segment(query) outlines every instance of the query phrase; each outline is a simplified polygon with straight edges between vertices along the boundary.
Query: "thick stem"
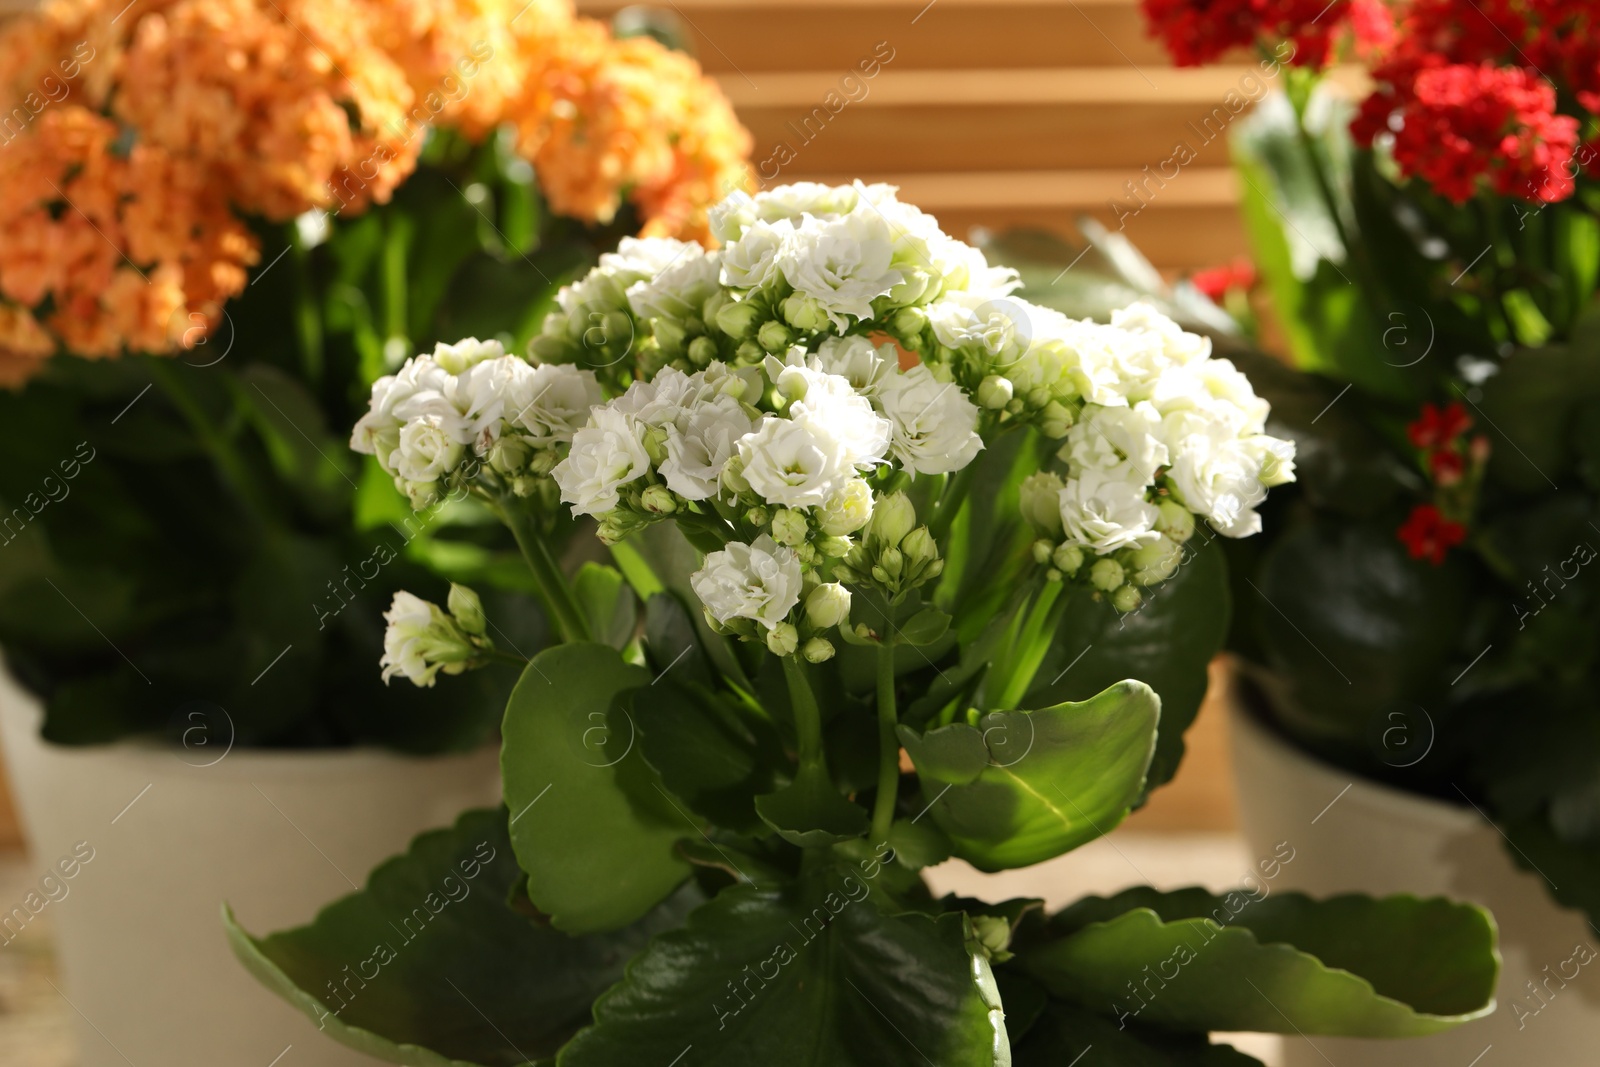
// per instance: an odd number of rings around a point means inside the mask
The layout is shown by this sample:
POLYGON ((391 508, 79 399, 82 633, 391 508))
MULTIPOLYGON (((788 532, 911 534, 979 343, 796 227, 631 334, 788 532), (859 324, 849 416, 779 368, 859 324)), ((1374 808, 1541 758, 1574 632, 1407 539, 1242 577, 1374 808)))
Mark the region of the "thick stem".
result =
POLYGON ((825 758, 822 743, 820 712, 805 672, 805 668, 798 655, 783 656, 783 664, 795 724, 800 768, 825 767, 825 758))
POLYGON ((585 642, 591 640, 587 622, 531 513, 514 498, 500 500, 498 510, 503 522, 510 528, 535 579, 546 607, 554 617, 558 628, 567 642, 585 642))
POLYGON ((885 643, 877 649, 877 710, 880 746, 877 791, 873 809, 871 839, 875 844, 886 841, 893 822, 900 776, 898 739, 896 729, 898 721, 895 697, 894 647, 885 643))

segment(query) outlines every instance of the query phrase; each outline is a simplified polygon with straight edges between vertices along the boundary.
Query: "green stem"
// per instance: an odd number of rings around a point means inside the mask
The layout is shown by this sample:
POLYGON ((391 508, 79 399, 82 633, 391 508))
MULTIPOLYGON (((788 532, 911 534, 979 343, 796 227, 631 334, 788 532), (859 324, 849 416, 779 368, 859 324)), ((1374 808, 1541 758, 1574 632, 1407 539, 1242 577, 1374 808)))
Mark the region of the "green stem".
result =
POLYGON ((526 668, 529 660, 521 656, 497 649, 486 649, 481 653, 492 662, 514 666, 520 668, 526 668))
POLYGON ((873 808, 870 840, 876 844, 886 841, 893 822, 900 776, 898 739, 896 729, 898 722, 895 694, 894 647, 883 643, 877 650, 877 712, 880 744, 877 790, 873 808))
POLYGON ((782 657, 795 725, 800 768, 825 767, 825 757, 822 742, 820 711, 806 675, 804 666, 798 654, 782 657))
POLYGON ((1013 710, 1026 694, 1034 679, 1053 640, 1055 631, 1063 614, 1066 601, 1061 598, 1064 583, 1059 581, 1047 581, 1037 597, 1016 643, 1017 657, 998 699, 998 710, 1013 710))
POLYGON ((542 533, 538 528, 533 515, 515 499, 502 498, 497 509, 503 522, 510 528, 535 579, 546 607, 554 617, 558 628, 567 642, 588 642, 591 638, 587 622, 558 564, 552 555, 542 533))
POLYGON ((941 496, 932 519, 927 525, 929 532, 937 543, 943 542, 969 493, 976 474, 977 462, 972 462, 951 476, 941 496))
POLYGON ((231 442, 209 419, 201 403, 181 380, 180 373, 168 362, 156 357, 149 362, 153 376, 210 454, 223 480, 245 508, 259 522, 266 524, 271 511, 248 467, 231 442))
POLYGON ((302 362, 309 383, 314 387, 321 386, 325 365, 322 323, 311 277, 311 252, 300 239, 298 226, 292 223, 288 226, 291 251, 295 264, 295 315, 301 350, 302 362))

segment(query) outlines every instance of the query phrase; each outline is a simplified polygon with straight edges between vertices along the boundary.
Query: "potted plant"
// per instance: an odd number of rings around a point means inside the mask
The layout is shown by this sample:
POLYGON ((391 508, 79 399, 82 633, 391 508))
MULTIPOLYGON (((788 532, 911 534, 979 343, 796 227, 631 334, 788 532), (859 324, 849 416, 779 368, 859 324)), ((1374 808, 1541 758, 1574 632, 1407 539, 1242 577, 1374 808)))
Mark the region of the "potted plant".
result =
POLYGON ((1597 98, 1591 14, 1579 6, 1432 1, 1386 6, 1364 2, 1290 13, 1278 22, 1182 3, 1145 3, 1154 28, 1180 61, 1207 62, 1228 46, 1257 44, 1285 60, 1283 92, 1234 125, 1233 145, 1255 257, 1294 371, 1269 362, 1250 363, 1253 379, 1274 405, 1275 430, 1297 441, 1301 480, 1272 504, 1267 533, 1236 557, 1238 616, 1229 642, 1244 660, 1250 698, 1236 728, 1243 820, 1255 842, 1271 839, 1285 821, 1317 817, 1322 860, 1295 868, 1297 884, 1315 891, 1450 892, 1491 906, 1503 924, 1502 1012, 1445 1038, 1367 1055, 1370 1063, 1464 1063, 1490 1043, 1522 1062, 1555 1062, 1591 1047, 1600 1031, 1600 1009, 1575 980, 1593 954, 1593 923, 1600 914, 1600 849, 1592 818, 1600 781, 1591 649, 1599 620, 1585 565, 1592 554, 1597 478, 1587 411, 1600 365, 1594 293, 1600 193, 1593 180, 1597 98), (1327 62, 1351 53, 1368 68, 1370 91, 1354 105, 1321 87, 1327 62))
MULTIPOLYGON (((0 915, 0 940, 9 943, 46 912, 56 930, 85 1062, 271 1062, 296 1019, 238 973, 209 916, 220 893, 263 921, 289 921, 421 831, 499 796, 492 741, 515 674, 481 673, 444 692, 385 686, 366 666, 383 648, 378 612, 400 588, 447 589, 446 576, 481 582, 499 641, 532 652, 548 642, 545 612, 519 590, 534 591, 491 515, 467 499, 413 502, 343 445, 374 380, 441 338, 525 345, 559 286, 634 231, 703 237, 706 209, 724 185, 743 181, 746 140, 723 97, 690 60, 645 39, 619 39, 560 4, 70 3, 11 21, 0 32, 0 78, 23 109, 8 118, 0 154, 0 364, 14 391, 0 395, 0 438, 11 461, 0 483, 0 642, 16 679, 0 702, 6 754, 42 883, 0 915)), ((296 1063, 334 1062, 333 1046, 295 1051, 296 1063)))
MULTIPOLYGON (((1148 304, 1127 307, 1106 324, 1076 320, 1011 296, 1018 279, 881 186, 794 185, 727 199, 711 213, 720 252, 668 240, 629 241, 561 295, 536 344, 537 365, 490 350, 468 366, 422 356, 376 386, 352 442, 398 476, 437 439, 468 439, 417 495, 466 491, 502 515, 560 620, 561 642, 529 659, 502 722, 505 807, 467 812, 452 830, 426 834, 308 925, 257 939, 225 909, 229 937, 244 964, 333 1038, 381 1059, 408 1064, 641 1063, 1244 1064, 1256 1062, 1208 1038, 1210 1028, 1404 1035, 1441 1031, 1488 1010, 1497 962, 1487 913, 1441 899, 1345 897, 1321 903, 1274 888, 1294 842, 1266 854, 1239 893, 1137 889, 1045 916, 1036 900, 933 899, 919 872, 952 856, 993 872, 1044 861, 1108 832, 1174 771, 1227 621, 1226 565, 1209 531, 1248 536, 1269 486, 1291 479, 1293 448, 1262 431, 1267 409, 1234 367, 1148 304), (542 530, 561 505, 595 523, 616 564, 554 568, 542 530), (582 326, 610 321, 609 348, 582 326)), ((383 671, 431 685, 513 654, 488 631, 479 597, 457 584, 443 605, 401 593, 389 609, 383 671)))

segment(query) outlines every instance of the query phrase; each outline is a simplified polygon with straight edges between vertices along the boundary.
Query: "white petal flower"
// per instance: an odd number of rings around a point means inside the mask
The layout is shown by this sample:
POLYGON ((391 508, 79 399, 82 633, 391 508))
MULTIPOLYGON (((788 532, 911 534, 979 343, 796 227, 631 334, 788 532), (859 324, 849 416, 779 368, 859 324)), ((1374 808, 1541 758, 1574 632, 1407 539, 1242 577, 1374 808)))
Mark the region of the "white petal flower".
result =
POLYGON ((467 366, 455 379, 448 392, 451 402, 466 423, 470 440, 481 454, 485 454, 500 436, 502 421, 507 411, 508 398, 515 382, 532 377, 533 369, 525 360, 515 356, 503 355, 467 366))
POLYGON ((830 536, 845 536, 862 529, 873 516, 873 496, 870 486, 865 480, 857 478, 846 483, 843 488, 828 498, 822 507, 818 516, 818 524, 823 533, 830 536))
POLYGON ((966 466, 984 445, 976 430, 980 411, 955 383, 939 381, 925 365, 919 364, 906 371, 886 377, 879 390, 878 399, 884 413, 894 426, 890 453, 911 474, 954 472, 966 466))
POLYGON ((440 670, 450 674, 460 674, 477 653, 470 641, 453 619, 438 606, 405 591, 398 591, 385 615, 384 653, 380 663, 385 684, 396 675, 402 675, 418 687, 432 687, 440 670))
POLYGON ((1084 410, 1082 418, 1071 430, 1060 455, 1070 463, 1074 473, 1090 469, 1106 472, 1120 471, 1115 477, 1147 486, 1154 482, 1158 470, 1169 462, 1169 453, 1164 438, 1161 416, 1152 403, 1142 402, 1131 407, 1110 408, 1091 405, 1084 410))
POLYGON ((1165 420, 1172 463, 1168 476, 1180 502, 1206 519, 1224 536, 1243 537, 1260 531, 1261 522, 1254 509, 1266 499, 1266 488, 1261 478, 1266 457, 1272 453, 1239 438, 1232 427, 1197 412, 1178 412, 1165 420))
POLYGON ((642 319, 663 318, 681 321, 701 315, 705 300, 719 289, 720 253, 707 253, 699 244, 687 243, 676 259, 656 273, 629 286, 626 291, 628 302, 635 315, 642 319))
POLYGON ((788 243, 794 239, 794 225, 789 219, 783 219, 776 222, 755 221, 748 226, 737 240, 724 248, 721 257, 721 283, 735 289, 750 289, 763 286, 777 277, 780 258, 788 243))
POLYGON ((813 369, 843 377, 855 391, 870 397, 885 378, 896 372, 898 365, 898 352, 894 344, 873 345, 872 341, 858 335, 843 337, 830 337, 823 339, 814 353, 803 354, 805 364, 813 369))
POLYGON ((775 383, 781 392, 792 398, 788 411, 791 420, 804 424, 815 437, 832 437, 843 448, 848 464, 859 469, 869 468, 881 462, 888 451, 893 425, 876 411, 868 398, 856 392, 845 378, 804 367, 788 366, 778 374, 775 383))
POLYGON ((715 494, 721 474, 729 459, 736 454, 739 440, 754 429, 754 421, 738 401, 728 395, 719 395, 686 411, 668 430, 666 441, 667 458, 659 470, 668 488, 688 500, 706 500, 715 494))
POLYGON ((462 438, 466 423, 456 415, 453 423, 440 415, 424 415, 409 421, 401 428, 397 447, 392 455, 396 475, 410 482, 431 482, 453 471, 460 462, 464 452, 462 438))
POLYGON ((724 625, 734 619, 750 619, 771 631, 782 622, 799 602, 803 585, 801 564, 794 550, 778 544, 763 534, 751 544, 731 543, 723 550, 707 555, 701 568, 691 576, 691 587, 713 618, 724 625))
POLYGON ((749 487, 768 503, 796 507, 811 507, 823 504, 855 475, 855 469, 842 443, 832 435, 815 433, 807 424, 783 418, 768 417, 751 433, 740 440, 738 450, 743 476, 749 487))
POLYGON ((1105 472, 1090 470, 1068 480, 1060 493, 1060 506, 1063 529, 1068 542, 1089 547, 1102 554, 1125 547, 1149 542, 1161 536, 1154 528, 1160 514, 1156 506, 1147 501, 1145 485, 1111 476, 1105 472))
POLYGON ((435 363, 449 374, 459 375, 476 364, 505 356, 504 346, 496 339, 480 341, 476 338, 465 338, 453 344, 437 343, 432 357, 435 363))
POLYGON ((566 364, 544 364, 531 368, 531 373, 514 377, 509 385, 504 413, 507 422, 537 442, 570 443, 576 433, 587 422, 591 409, 603 401, 603 392, 593 372, 566 364))
POLYGON ((625 413, 652 427, 664 427, 672 423, 686 407, 697 401, 704 386, 704 379, 700 374, 688 375, 674 367, 666 366, 649 381, 635 381, 622 396, 609 405, 616 411, 625 413))
POLYGON ((852 319, 863 320, 873 317, 872 300, 887 294, 905 278, 902 272, 893 268, 893 244, 887 223, 875 215, 854 214, 830 221, 807 218, 799 226, 780 258, 780 271, 797 293, 815 303, 839 331, 848 328, 852 319))
POLYGON ((594 409, 589 423, 575 434, 569 456, 554 467, 551 473, 561 492, 562 501, 571 504, 574 515, 599 515, 614 509, 619 505, 619 488, 647 474, 652 464, 642 442, 647 426, 635 417, 611 405, 594 409))

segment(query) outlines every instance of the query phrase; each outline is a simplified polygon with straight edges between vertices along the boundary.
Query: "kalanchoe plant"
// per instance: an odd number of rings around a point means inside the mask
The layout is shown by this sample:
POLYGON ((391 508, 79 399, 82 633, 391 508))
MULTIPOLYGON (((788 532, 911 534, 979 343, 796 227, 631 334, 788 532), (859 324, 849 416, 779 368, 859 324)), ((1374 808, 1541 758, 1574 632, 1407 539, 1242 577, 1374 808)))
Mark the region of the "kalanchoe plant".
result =
POLYGON ((1253 380, 1273 402, 1274 427, 1299 443, 1301 483, 1274 501, 1268 536, 1239 552, 1240 612, 1233 640, 1266 694, 1261 710, 1303 747, 1376 778, 1480 809, 1503 831, 1511 860, 1540 874, 1557 899, 1600 922, 1600 730, 1595 697, 1600 606, 1592 562, 1600 545, 1600 446, 1591 412, 1600 388, 1600 326, 1595 297, 1600 245, 1600 186, 1595 183, 1600 91, 1592 6, 1431 0, 1392 5, 1334 3, 1323 17, 1270 26, 1245 13, 1224 33, 1218 6, 1147 1, 1144 7, 1180 62, 1212 59, 1177 41, 1176 10, 1232 44, 1320 35, 1322 49, 1302 49, 1285 98, 1268 98, 1233 137, 1256 258, 1299 374, 1267 362, 1249 365, 1253 380), (1321 89, 1318 72, 1347 26, 1374 87, 1356 107, 1321 89))
MULTIPOLYGON (((1129 307, 1109 325, 1073 320, 1010 296, 1017 280, 880 186, 795 186, 728 200, 712 214, 722 252, 664 241, 628 242, 562 295, 540 355, 579 361, 514 368, 478 345, 419 360, 374 390, 374 409, 355 434, 418 493, 461 483, 496 503, 515 529, 568 640, 529 661, 505 711, 502 765, 506 805, 426 836, 307 927, 256 940, 228 920, 240 959, 335 1038, 394 1062, 435 1065, 704 1063, 1181 1064, 1253 1063, 1207 1036, 1212 1028, 1396 1035, 1430 1033, 1485 1011, 1496 969, 1488 916, 1442 900, 1275 897, 1265 882, 1229 896, 1137 890, 1044 916, 1037 900, 934 899, 919 872, 952 856, 993 872, 1056 857, 1108 831, 1173 773, 1227 620, 1227 580, 1213 536, 1253 534, 1268 486, 1291 478, 1293 448, 1261 430, 1268 411, 1234 367, 1150 306, 1129 307), (549 566, 539 539, 554 495, 595 522, 618 567, 587 564, 572 578, 549 566), (517 386, 518 377, 560 374, 607 395, 575 430, 567 395, 517 386), (452 376, 390 404, 423 365, 452 376), (606 327, 588 348, 573 325, 592 315, 606 327), (1394 938, 1427 929, 1415 951, 1392 958, 1394 938)), ((423 683, 481 656, 474 606, 460 593, 447 611, 397 599, 390 666, 423 683)))

